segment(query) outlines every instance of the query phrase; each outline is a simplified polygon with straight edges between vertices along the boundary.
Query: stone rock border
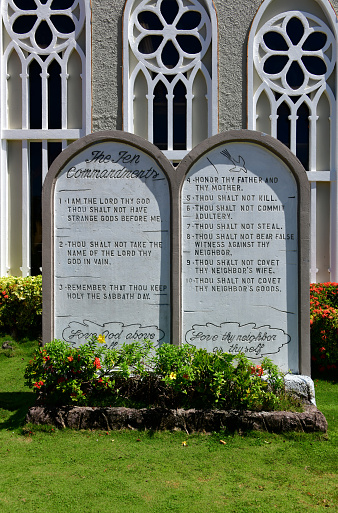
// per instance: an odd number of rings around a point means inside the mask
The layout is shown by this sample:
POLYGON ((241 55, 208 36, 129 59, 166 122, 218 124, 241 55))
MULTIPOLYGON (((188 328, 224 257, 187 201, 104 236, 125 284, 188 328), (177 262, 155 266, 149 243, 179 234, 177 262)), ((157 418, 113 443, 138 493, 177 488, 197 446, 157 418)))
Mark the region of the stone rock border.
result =
POLYGON ((43 407, 37 406, 30 408, 26 417, 26 421, 35 424, 46 424, 53 425, 59 428, 111 430, 129 429, 148 430, 181 430, 187 433, 198 432, 211 432, 226 429, 233 431, 244 431, 251 430, 266 431, 276 433, 295 431, 300 432, 327 432, 327 422, 323 414, 314 405, 308 405, 303 413, 286 412, 282 411, 268 412, 209 410, 182 409, 172 410, 158 408, 136 409, 121 407, 113 407, 103 408, 71 406, 65 407, 43 407))

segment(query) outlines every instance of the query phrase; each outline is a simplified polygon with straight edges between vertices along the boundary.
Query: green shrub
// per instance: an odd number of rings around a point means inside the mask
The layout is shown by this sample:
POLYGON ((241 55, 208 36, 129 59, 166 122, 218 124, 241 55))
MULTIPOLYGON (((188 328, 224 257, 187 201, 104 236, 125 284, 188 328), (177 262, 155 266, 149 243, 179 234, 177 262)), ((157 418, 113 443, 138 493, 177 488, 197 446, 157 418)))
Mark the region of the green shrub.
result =
POLYGON ((39 403, 64 405, 73 404, 96 406, 120 406, 141 407, 158 406, 170 408, 204 408, 270 410, 281 408, 285 396, 283 376, 269 359, 265 358, 260 365, 255 365, 243 355, 233 355, 219 352, 211 353, 187 344, 179 347, 167 343, 156 349, 150 341, 125 344, 120 348, 109 349, 105 344, 104 337, 99 336, 76 348, 62 341, 56 340, 35 351, 34 357, 29 363, 25 372, 26 385, 37 391, 39 403))
POLYGON ((337 376, 338 360, 338 283, 322 283, 320 284, 311 284, 310 289, 310 313, 311 335, 311 347, 312 369, 314 375, 320 374, 326 377, 337 376))
POLYGON ((0 278, 0 329, 3 331, 8 331, 16 335, 30 332, 36 335, 41 329, 42 305, 42 277, 40 276, 22 278, 18 277, 9 276, 0 278))

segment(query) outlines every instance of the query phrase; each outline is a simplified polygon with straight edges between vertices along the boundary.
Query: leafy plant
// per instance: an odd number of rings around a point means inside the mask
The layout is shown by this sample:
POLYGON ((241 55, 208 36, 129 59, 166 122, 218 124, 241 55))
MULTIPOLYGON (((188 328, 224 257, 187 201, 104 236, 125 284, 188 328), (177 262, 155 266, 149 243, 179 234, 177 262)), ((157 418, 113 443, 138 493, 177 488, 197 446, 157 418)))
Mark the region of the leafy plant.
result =
POLYGON ((71 404, 113 406, 119 405, 140 407, 159 406, 173 408, 232 408, 262 410, 278 409, 284 400, 284 380, 276 365, 265 357, 261 365, 255 365, 243 355, 235 355, 219 352, 211 353, 187 344, 180 346, 165 344, 156 349, 151 341, 137 342, 125 344, 120 348, 109 349, 105 344, 104 337, 100 335, 77 348, 71 347, 65 342, 56 340, 37 350, 27 366, 25 373, 26 384, 37 392, 39 402, 50 404, 71 404))
POLYGON ((338 283, 323 283, 321 284, 311 284, 310 289, 310 311, 312 367, 314 374, 336 375, 338 366, 338 283))
POLYGON ((15 335, 30 332, 39 332, 41 329, 42 303, 42 276, 24 277, 25 278, 9 276, 0 278, 0 328, 11 332, 15 335))

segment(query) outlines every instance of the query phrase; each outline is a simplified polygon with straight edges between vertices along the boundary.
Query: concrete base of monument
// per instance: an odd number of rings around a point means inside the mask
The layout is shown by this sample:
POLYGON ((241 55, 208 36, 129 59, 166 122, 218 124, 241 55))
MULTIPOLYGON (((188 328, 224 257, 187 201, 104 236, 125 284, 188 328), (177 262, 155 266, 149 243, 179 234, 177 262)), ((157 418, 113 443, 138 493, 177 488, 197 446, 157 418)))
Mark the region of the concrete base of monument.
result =
POLYGON ((288 374, 284 376, 285 388, 286 391, 294 395, 300 399, 305 403, 308 403, 316 406, 315 393, 314 382, 309 376, 301 375, 288 374))
POLYGON ((149 408, 137 409, 121 407, 111 407, 107 408, 93 407, 31 407, 25 421, 35 424, 48 424, 60 428, 83 429, 95 429, 108 431, 126 429, 171 431, 176 430, 181 430, 187 433, 200 432, 208 433, 228 429, 232 431, 245 431, 252 430, 265 431, 277 433, 294 431, 301 432, 327 432, 327 422, 323 414, 313 405, 307 405, 304 412, 299 413, 283 411, 262 412, 231 410, 227 411, 215 410, 185 410, 181 409, 173 410, 158 408, 149 408))

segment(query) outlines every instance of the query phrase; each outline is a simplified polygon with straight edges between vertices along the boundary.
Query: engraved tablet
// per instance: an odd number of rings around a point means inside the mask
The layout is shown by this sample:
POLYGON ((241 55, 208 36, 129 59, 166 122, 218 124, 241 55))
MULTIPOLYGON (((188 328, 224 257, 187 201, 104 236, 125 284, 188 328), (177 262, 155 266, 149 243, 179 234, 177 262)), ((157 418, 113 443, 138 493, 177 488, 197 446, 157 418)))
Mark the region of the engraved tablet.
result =
POLYGON ((297 373, 298 367, 298 197, 296 178, 284 162, 264 147, 243 142, 233 142, 219 145, 207 152, 191 166, 184 183, 182 193, 182 244, 183 250, 182 273, 183 335, 185 342, 212 350, 219 348, 226 352, 235 353, 244 352, 250 359, 260 359, 265 356, 269 356, 286 371, 290 368, 297 373))
POLYGON ((54 189, 54 225, 53 229, 54 245, 54 337, 66 340, 77 346, 93 335, 104 334, 109 347, 126 342, 149 339, 155 342, 170 341, 170 203, 168 181, 165 173, 152 156, 124 140, 96 142, 86 147, 67 162, 58 173, 54 189))

